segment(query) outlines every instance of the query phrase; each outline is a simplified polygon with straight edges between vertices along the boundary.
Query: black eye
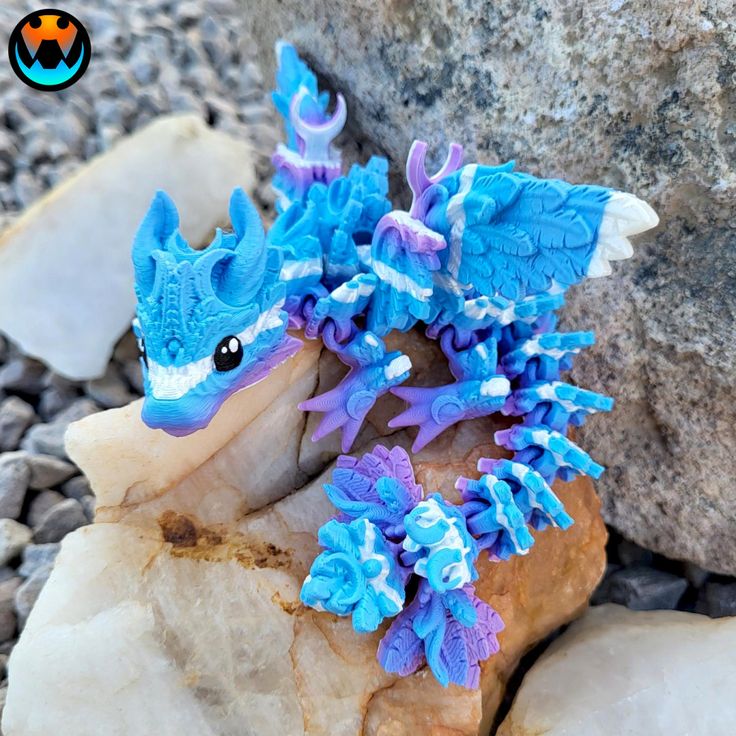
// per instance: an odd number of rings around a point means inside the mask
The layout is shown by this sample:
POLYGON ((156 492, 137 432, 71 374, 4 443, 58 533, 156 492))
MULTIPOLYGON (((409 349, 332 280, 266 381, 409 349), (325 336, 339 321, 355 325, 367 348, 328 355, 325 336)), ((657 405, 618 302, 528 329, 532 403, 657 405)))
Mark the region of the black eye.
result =
POLYGON ((220 372, 225 372, 230 371, 238 367, 242 361, 243 355, 243 349, 239 339, 234 336, 227 336, 217 346, 214 353, 214 362, 216 370, 220 372))
POLYGON ((146 354, 145 343, 143 337, 137 337, 137 343, 140 354, 141 357, 148 367, 147 352, 146 354))
POLYGON ((60 29, 66 29, 69 25, 69 20, 66 18, 61 17, 57 18, 57 27, 60 29))
POLYGON ((36 16, 29 21, 29 24, 32 28, 37 29, 41 27, 42 23, 42 21, 40 17, 36 16))

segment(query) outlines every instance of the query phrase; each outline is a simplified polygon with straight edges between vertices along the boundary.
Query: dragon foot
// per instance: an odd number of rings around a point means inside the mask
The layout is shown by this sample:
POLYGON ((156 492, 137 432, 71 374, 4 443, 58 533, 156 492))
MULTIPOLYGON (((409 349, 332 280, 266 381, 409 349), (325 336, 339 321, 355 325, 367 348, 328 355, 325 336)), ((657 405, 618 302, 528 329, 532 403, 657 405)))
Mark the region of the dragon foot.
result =
POLYGON ((408 379, 412 365, 409 358, 398 351, 387 353, 383 342, 371 332, 360 332, 348 345, 335 351, 339 359, 352 367, 339 385, 323 394, 301 402, 298 407, 304 411, 315 411, 325 413, 312 437, 312 441, 318 441, 335 430, 342 429, 342 452, 349 452, 366 416, 379 397, 408 379))

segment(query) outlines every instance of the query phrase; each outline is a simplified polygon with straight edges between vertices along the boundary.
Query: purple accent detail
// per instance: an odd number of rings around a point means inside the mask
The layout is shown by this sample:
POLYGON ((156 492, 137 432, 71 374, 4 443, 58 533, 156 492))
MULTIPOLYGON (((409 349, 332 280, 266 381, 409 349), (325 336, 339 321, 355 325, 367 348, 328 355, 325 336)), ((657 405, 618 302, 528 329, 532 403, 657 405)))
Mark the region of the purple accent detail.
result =
POLYGON ((409 369, 398 375, 388 372, 392 377, 387 377, 387 370, 392 363, 403 356, 398 352, 386 353, 385 346, 377 336, 369 332, 359 332, 352 341, 335 353, 340 360, 351 368, 339 385, 329 391, 300 403, 299 408, 304 411, 319 411, 325 414, 312 437, 312 441, 318 441, 335 430, 342 429, 341 451, 348 452, 358 433, 366 416, 378 398, 407 379, 410 374, 409 369))
POLYGON ((406 218, 406 213, 399 211, 392 211, 381 218, 376 227, 373 238, 375 242, 391 230, 395 230, 402 248, 410 252, 423 255, 425 267, 431 271, 439 270, 441 266, 437 253, 447 248, 447 244, 444 237, 426 228, 419 220, 406 218))
POLYGON ((341 175, 341 165, 340 160, 311 160, 299 157, 297 154, 279 146, 273 155, 271 160, 280 177, 288 177, 289 181, 288 186, 282 181, 280 186, 281 190, 287 188, 295 193, 294 199, 299 199, 305 195, 311 185, 315 182, 329 184, 341 175))
MULTIPOLYGON (((423 487, 416 483, 410 459, 404 448, 395 447, 390 450, 380 445, 359 459, 348 456, 339 456, 332 478, 332 484, 325 484, 325 491, 331 501, 341 512, 340 520, 365 518, 378 526, 388 541, 400 545, 405 535, 404 516, 412 510, 423 497, 423 487)), ((411 570, 405 571, 407 578, 411 570)))
POLYGON ((409 212, 410 216, 423 221, 426 211, 422 199, 423 193, 432 185, 437 183, 442 179, 458 170, 462 166, 463 152, 463 147, 455 142, 450 144, 447 157, 443 165, 434 175, 430 176, 426 173, 425 163, 428 146, 424 141, 415 140, 410 149, 406 165, 406 178, 413 195, 412 204, 409 212))
POLYGON ((396 618, 379 645, 377 658, 386 671, 406 676, 418 670, 426 661, 439 682, 445 686, 452 682, 467 688, 477 688, 480 683, 480 662, 499 651, 497 635, 504 627, 501 617, 487 604, 476 596, 472 585, 442 595, 433 591, 426 581, 422 581, 414 599, 396 618))
POLYGON ((334 161, 335 159, 330 150, 332 140, 343 130, 347 117, 347 108, 343 96, 338 93, 335 112, 331 118, 319 123, 305 120, 300 113, 302 101, 310 94, 306 88, 302 88, 292 100, 290 106, 290 121, 298 137, 300 152, 304 159, 310 162, 319 162, 334 161))

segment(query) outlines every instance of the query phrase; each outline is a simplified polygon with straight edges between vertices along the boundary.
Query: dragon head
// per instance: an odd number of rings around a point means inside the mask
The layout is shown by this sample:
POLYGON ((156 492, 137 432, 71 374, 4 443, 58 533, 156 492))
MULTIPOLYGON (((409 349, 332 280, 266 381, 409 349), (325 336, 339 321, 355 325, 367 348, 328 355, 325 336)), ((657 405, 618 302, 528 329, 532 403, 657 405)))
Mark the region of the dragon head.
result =
POLYGON ((142 419, 147 425, 180 437, 205 427, 229 395, 259 380, 298 349, 299 342, 285 335, 287 321, 283 306, 285 290, 278 278, 282 260, 278 250, 267 246, 260 216, 241 188, 234 190, 230 203, 231 234, 218 229, 212 243, 202 251, 191 248, 179 232, 179 217, 174 203, 164 192, 158 191, 136 235, 132 250, 137 301, 137 318, 133 325, 141 347, 145 392, 142 419))

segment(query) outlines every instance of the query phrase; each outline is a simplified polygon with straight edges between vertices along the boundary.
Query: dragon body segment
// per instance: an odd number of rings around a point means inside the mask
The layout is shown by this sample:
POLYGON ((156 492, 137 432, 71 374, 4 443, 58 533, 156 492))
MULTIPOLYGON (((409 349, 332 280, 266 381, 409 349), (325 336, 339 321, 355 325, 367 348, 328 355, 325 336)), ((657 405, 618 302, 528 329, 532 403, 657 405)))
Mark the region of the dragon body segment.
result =
POLYGON ((326 492, 340 513, 319 532, 323 548, 302 588, 303 602, 351 619, 356 631, 374 631, 385 618, 394 619, 378 650, 385 669, 405 675, 427 663, 440 682, 477 687, 480 662, 498 649, 499 616, 474 594, 475 561, 480 553, 498 561, 529 552, 536 532, 550 525, 565 529, 573 523, 551 486, 584 473, 597 478, 604 469, 566 436, 569 426, 582 424, 590 413, 612 409, 612 399, 563 382, 575 356, 595 341, 592 332, 558 332, 556 312, 564 303, 564 292, 585 278, 609 275, 612 262, 633 254, 628 237, 657 225, 657 216, 647 204, 632 195, 597 186, 569 184, 517 172, 513 165, 462 164, 462 147, 452 143, 443 166, 432 176, 425 171, 426 143, 415 141, 407 157, 406 178, 413 196, 408 212, 393 208, 388 197, 387 161, 376 156, 343 174, 339 152, 331 143, 346 121, 346 102, 338 95, 334 113, 328 113, 329 98, 292 46, 281 42, 274 104, 284 118, 288 140, 273 155, 278 216, 266 236, 255 208, 240 189, 234 192, 230 207, 233 233, 218 231, 206 250, 192 250, 179 234, 177 209, 164 193, 157 194, 132 246, 139 311, 134 326, 142 346, 146 394, 143 420, 178 436, 205 427, 227 396, 257 381, 296 351, 300 343, 285 332, 298 327, 307 339, 319 339, 350 369, 338 387, 302 402, 301 409, 323 413, 313 439, 341 430, 343 451, 348 453, 370 408, 389 390, 406 402, 406 409, 388 423, 392 427, 418 427, 412 451, 418 451, 455 423, 499 412, 521 421, 495 435, 495 443, 513 452, 510 460, 481 459, 478 479, 458 478, 462 504, 456 506, 415 484, 410 458, 403 450, 379 447, 359 460, 343 455, 326 492), (455 381, 442 387, 409 387, 410 357, 386 348, 383 337, 418 326, 439 342, 455 381))

